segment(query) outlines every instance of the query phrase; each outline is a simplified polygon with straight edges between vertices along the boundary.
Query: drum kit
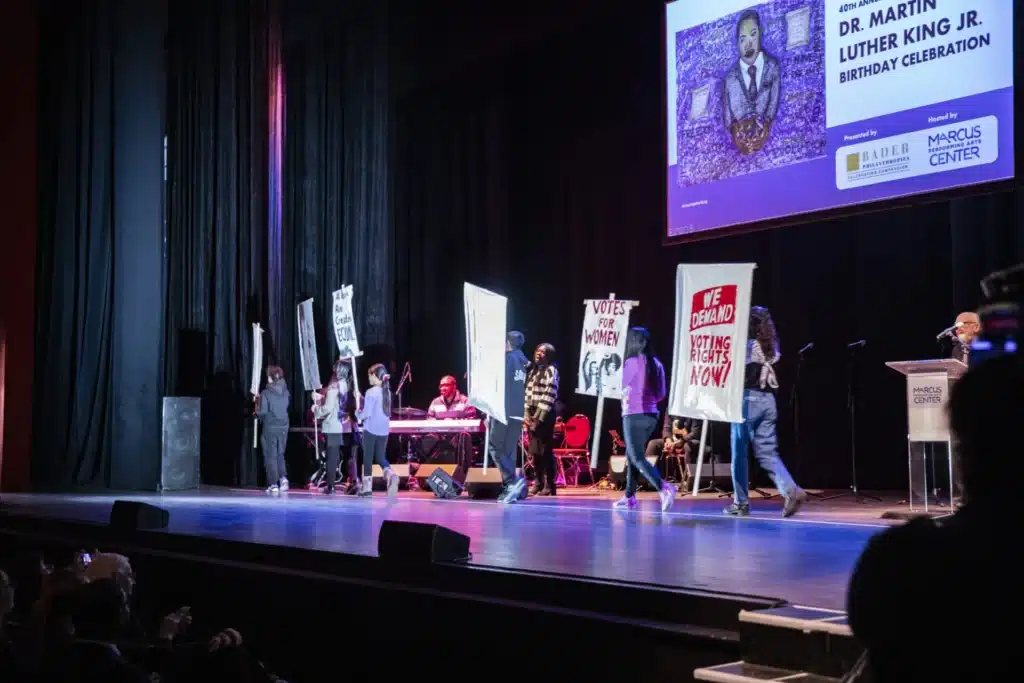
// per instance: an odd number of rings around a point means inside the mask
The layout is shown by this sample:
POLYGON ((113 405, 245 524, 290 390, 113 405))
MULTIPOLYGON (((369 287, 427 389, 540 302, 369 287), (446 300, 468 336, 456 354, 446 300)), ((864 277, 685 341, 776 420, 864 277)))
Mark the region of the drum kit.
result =
MULTIPOLYGON (((563 444, 558 448, 573 449, 579 449, 586 448, 591 432, 589 417, 578 413, 567 421, 557 418, 554 427, 554 435, 556 439, 561 438, 563 444)), ((528 427, 524 424, 522 431, 522 443, 524 450, 528 450, 530 437, 528 427)))

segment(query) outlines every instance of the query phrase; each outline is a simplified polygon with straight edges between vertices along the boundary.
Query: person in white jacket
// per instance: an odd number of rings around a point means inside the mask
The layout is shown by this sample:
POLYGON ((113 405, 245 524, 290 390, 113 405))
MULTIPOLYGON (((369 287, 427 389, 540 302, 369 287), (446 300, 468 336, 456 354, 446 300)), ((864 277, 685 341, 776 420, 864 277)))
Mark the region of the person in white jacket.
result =
POLYGON ((340 359, 335 364, 332 377, 323 394, 314 392, 315 413, 316 419, 322 420, 321 431, 325 434, 326 444, 326 484, 325 493, 329 495, 334 494, 340 459, 350 481, 346 493, 357 494, 360 490, 355 457, 356 453, 356 434, 355 415, 356 397, 351 380, 352 367, 350 362, 340 359))

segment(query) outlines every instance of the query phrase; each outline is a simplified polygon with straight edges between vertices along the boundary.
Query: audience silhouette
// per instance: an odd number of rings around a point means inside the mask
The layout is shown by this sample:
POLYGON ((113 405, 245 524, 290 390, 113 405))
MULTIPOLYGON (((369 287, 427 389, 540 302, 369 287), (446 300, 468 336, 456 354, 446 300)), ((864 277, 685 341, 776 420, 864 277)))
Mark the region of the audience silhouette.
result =
POLYGON ((1018 618, 1022 594, 1013 553, 1021 530, 1022 508, 1015 486, 1020 483, 1022 467, 1021 426, 1024 421, 1024 357, 1009 355, 989 359, 971 368, 953 387, 947 409, 956 452, 962 461, 967 504, 953 515, 936 519, 921 518, 873 537, 859 560, 848 588, 848 614, 852 631, 867 649, 867 668, 872 681, 984 681, 1009 680, 1024 662, 1024 650, 1018 643, 1018 618))

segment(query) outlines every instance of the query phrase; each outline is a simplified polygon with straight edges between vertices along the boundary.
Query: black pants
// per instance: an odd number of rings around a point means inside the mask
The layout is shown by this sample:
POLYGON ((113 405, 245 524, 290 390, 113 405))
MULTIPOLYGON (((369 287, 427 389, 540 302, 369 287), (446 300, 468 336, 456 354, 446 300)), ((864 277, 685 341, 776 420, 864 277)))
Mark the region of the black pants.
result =
POLYGON ((287 427, 283 428, 264 428, 261 437, 261 448, 268 486, 277 485, 282 479, 287 477, 285 460, 284 456, 289 432, 287 427))
POLYGON ((556 469, 553 451, 554 445, 554 420, 550 418, 531 429, 529 436, 529 452, 532 458, 536 476, 535 486, 539 489, 555 490, 556 469))
POLYGON ((326 472, 325 479, 328 487, 333 488, 338 479, 339 459, 344 467, 344 473, 354 480, 356 476, 356 446, 353 433, 325 433, 326 443, 326 472))
POLYGON ((522 431, 522 419, 508 419, 508 424, 503 424, 497 420, 491 418, 489 429, 489 456, 501 472, 503 485, 507 487, 516 481, 516 471, 518 446, 522 431))
POLYGON ((388 469, 390 465, 386 458, 386 452, 388 436, 380 436, 367 432, 363 432, 362 438, 363 448, 364 477, 368 477, 372 476, 372 466, 375 461, 384 471, 388 469))

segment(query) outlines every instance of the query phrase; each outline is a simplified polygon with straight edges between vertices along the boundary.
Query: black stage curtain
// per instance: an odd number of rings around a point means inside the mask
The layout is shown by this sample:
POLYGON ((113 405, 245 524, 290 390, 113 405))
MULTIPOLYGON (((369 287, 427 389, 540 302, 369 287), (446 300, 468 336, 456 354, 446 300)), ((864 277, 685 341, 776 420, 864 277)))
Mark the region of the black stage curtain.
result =
MULTIPOLYGON (((202 396, 202 473, 204 484, 257 485, 259 473, 256 451, 252 448, 249 387, 251 368, 251 323, 266 321, 267 199, 268 81, 267 59, 271 28, 269 5, 261 0, 183 0, 170 3, 168 42, 168 158, 166 370, 170 394, 202 396)), ((263 342, 272 348, 273 338, 263 342)))
MULTIPOLYGON (((395 302, 398 356, 412 360, 416 381, 405 398, 408 405, 423 404, 437 394, 438 378, 450 374, 456 376, 465 392, 466 357, 463 304, 464 280, 510 297, 510 321, 519 320, 517 304, 524 300, 513 296, 515 280, 529 280, 532 264, 511 258, 518 250, 509 231, 509 198, 506 174, 507 142, 506 104, 500 83, 490 83, 485 72, 476 72, 455 87, 411 96, 396 114, 396 222, 401 231, 396 241, 395 302)), ((557 248, 556 241, 540 239, 542 248, 557 248)), ((539 239, 526 232, 519 239, 539 239)))
MULTIPOLYGON (((851 484, 851 433, 847 396, 851 376, 857 409, 858 483, 861 487, 899 488, 906 482, 904 381, 883 362, 947 354, 933 339, 960 309, 978 305, 977 278, 993 268, 1020 259, 1019 198, 1009 194, 930 204, 671 247, 662 246, 665 216, 661 42, 661 3, 649 3, 580 24, 576 28, 403 95, 397 102, 396 256, 398 356, 424 369, 410 399, 425 404, 435 393, 439 374, 464 372, 461 285, 467 279, 510 295, 513 309, 510 324, 526 332, 529 346, 548 340, 559 349, 563 372, 561 395, 572 411, 594 416, 595 400, 573 396, 584 300, 609 294, 641 301, 633 322, 649 327, 663 359, 669 360, 673 337, 675 266, 682 262, 757 262, 754 301, 773 309, 783 346, 780 434, 783 455, 804 485, 842 487, 851 484), (800 389, 800 458, 794 448, 790 404, 798 348, 815 343, 803 366, 800 389), (868 345, 856 356, 846 346, 862 338, 868 345)), ((729 459, 728 428, 714 429, 715 451, 729 459)), ((617 426, 617 408, 605 410, 605 428, 617 426)))
POLYGON ((297 417, 310 406, 308 393, 298 400, 303 383, 298 345, 295 306, 305 299, 313 297, 321 381, 326 381, 337 350, 331 317, 332 292, 347 284, 354 285, 354 311, 359 341, 366 355, 359 361, 360 384, 365 392, 368 364, 386 360, 387 349, 393 342, 393 285, 390 140, 390 112, 387 3, 380 2, 363 12, 312 30, 301 43, 285 45, 285 78, 287 97, 284 178, 284 285, 280 291, 283 329, 275 331, 279 339, 277 355, 294 388, 293 411, 297 417))
MULTIPOLYGON (((949 202, 952 256, 954 265, 953 278, 954 301, 956 310, 969 310, 975 308, 981 295, 979 281, 989 273, 1021 263, 1024 259, 1024 193, 1017 191, 958 199, 949 202)), ((1019 149, 1024 137, 1018 134, 1016 143, 1019 149)), ((1024 59, 1024 53, 1019 53, 1018 60, 1024 59)))
POLYGON ((90 3, 45 2, 40 4, 39 125, 38 132, 40 215, 37 267, 37 302, 32 479, 37 488, 105 487, 123 489, 152 489, 156 484, 160 434, 163 316, 162 130, 164 91, 163 36, 167 13, 162 0, 103 0, 90 3))

